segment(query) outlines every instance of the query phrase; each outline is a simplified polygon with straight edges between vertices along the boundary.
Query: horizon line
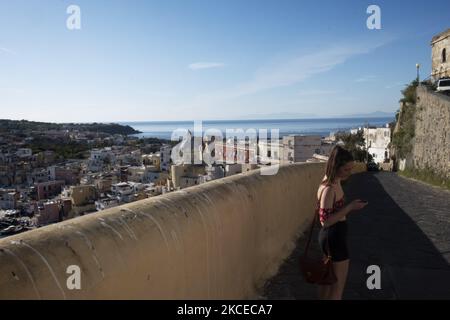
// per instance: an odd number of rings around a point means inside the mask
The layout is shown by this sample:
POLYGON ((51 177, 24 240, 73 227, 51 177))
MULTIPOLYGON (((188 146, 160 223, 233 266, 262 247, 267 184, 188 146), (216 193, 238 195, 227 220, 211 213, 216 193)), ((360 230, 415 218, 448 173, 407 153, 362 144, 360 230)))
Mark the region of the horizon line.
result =
POLYGON ((165 123, 188 122, 193 122, 197 121, 208 122, 218 122, 222 121, 229 122, 260 121, 268 121, 291 120, 293 121, 298 120, 320 120, 343 119, 384 119, 391 118, 395 119, 395 112, 393 112, 392 115, 380 116, 347 116, 343 115, 337 116, 323 116, 300 118, 264 118, 232 119, 199 119, 177 120, 131 120, 109 121, 101 121, 81 122, 77 121, 71 122, 47 121, 32 120, 22 119, 0 119, 0 121, 24 121, 42 123, 67 124, 92 124, 96 123, 101 124, 117 124, 140 123, 165 123))

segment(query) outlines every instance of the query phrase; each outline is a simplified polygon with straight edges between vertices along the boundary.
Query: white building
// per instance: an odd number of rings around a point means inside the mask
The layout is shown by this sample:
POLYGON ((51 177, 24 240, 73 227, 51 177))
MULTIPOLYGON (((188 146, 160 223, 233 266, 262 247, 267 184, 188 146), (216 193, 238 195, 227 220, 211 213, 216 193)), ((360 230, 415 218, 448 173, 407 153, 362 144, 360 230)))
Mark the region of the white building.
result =
POLYGON ((385 128, 374 128, 364 129, 364 135, 366 138, 368 145, 368 152, 374 157, 374 162, 379 163, 383 163, 389 160, 390 156, 389 150, 388 146, 391 141, 391 131, 388 124, 385 128))
POLYGON ((110 164, 114 164, 116 159, 114 154, 111 148, 107 147, 108 148, 98 149, 92 149, 90 154, 90 158, 88 160, 87 167, 89 171, 93 172, 97 172, 102 171, 105 165, 110 164))
POLYGON ((278 140, 274 141, 270 139, 266 140, 259 140, 258 144, 249 144, 242 152, 238 146, 231 141, 227 141, 226 145, 219 143, 216 144, 216 160, 225 158, 232 159, 236 159, 236 163, 245 164, 245 163, 264 164, 285 164, 299 162, 305 162, 315 154, 328 155, 335 144, 322 142, 321 136, 317 135, 312 136, 298 135, 285 136, 278 140), (254 159, 254 162, 248 161, 254 159))
POLYGON ((119 205, 120 203, 118 202, 120 201, 115 198, 104 198, 97 201, 95 201, 96 210, 99 211, 114 207, 119 205))
POLYGON ((391 130, 388 123, 386 126, 377 128, 376 127, 362 128, 350 130, 352 134, 356 134, 358 130, 363 130, 363 133, 368 151, 373 157, 373 161, 376 163, 383 163, 390 159, 390 155, 388 146, 391 141, 391 130))
POLYGON ((90 160, 104 160, 108 158, 113 158, 114 156, 114 155, 111 148, 109 147, 105 147, 107 148, 99 149, 92 149, 90 155, 90 160))
POLYGON ((258 143, 258 150, 259 154, 258 159, 259 157, 258 162, 262 164, 275 163, 280 163, 282 156, 283 149, 283 145, 282 141, 273 141, 269 139, 267 140, 260 140, 258 143))
POLYGON ((307 135, 290 135, 288 136, 284 136, 282 140, 282 163, 284 164, 288 163, 305 162, 309 159, 313 157, 314 154, 322 154, 321 148, 322 144, 321 140, 321 136, 317 135, 305 136, 307 135))
POLYGON ((160 148, 159 156, 160 154, 160 162, 161 170, 165 171, 169 171, 170 167, 170 163, 171 153, 172 147, 171 149, 170 145, 165 145, 160 148))
POLYGON ((20 158, 24 158, 31 157, 32 155, 32 149, 28 148, 20 148, 16 151, 16 155, 20 158))
POLYGON ((157 167, 153 166, 136 166, 134 167, 129 167, 128 170, 128 181, 142 183, 150 183, 154 182, 160 178, 160 173, 157 167))
POLYGON ((133 150, 133 151, 120 154, 116 155, 116 162, 120 164, 121 165, 127 165, 136 166, 142 164, 142 155, 140 151, 141 150, 133 150))
POLYGON ((144 191, 147 186, 141 183, 127 182, 120 182, 122 183, 113 184, 111 188, 112 195, 120 202, 131 202, 135 200, 137 194, 144 191))

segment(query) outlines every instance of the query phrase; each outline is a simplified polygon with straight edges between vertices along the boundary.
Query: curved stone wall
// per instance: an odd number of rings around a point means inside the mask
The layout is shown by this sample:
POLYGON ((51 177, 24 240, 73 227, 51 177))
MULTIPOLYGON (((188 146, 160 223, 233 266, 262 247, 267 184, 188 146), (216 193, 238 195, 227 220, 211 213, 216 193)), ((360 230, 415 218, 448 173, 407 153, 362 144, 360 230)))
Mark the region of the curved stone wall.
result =
POLYGON ((264 281, 275 274, 282 261, 287 257, 293 248, 297 237, 314 215, 315 193, 324 171, 324 163, 303 163, 280 167, 277 175, 265 176, 256 170, 107 210, 86 216, 77 218, 0 240, 0 299, 238 299, 255 298, 264 281), (71 265, 80 267, 81 289, 68 289, 75 283, 73 274, 67 272, 71 265))

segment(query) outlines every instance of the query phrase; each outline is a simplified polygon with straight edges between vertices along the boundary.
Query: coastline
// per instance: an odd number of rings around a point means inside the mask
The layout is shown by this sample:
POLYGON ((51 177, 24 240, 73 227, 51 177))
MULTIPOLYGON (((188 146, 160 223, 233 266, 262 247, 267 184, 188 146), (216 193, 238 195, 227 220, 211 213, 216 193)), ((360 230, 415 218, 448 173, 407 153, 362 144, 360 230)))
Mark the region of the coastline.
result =
MULTIPOLYGON (((395 117, 381 117, 377 118, 324 118, 302 119, 264 119, 242 120, 206 120, 200 122, 202 131, 204 132, 209 129, 218 129, 225 135, 226 129, 241 129, 245 131, 249 129, 254 129, 258 132, 263 129, 267 129, 269 134, 271 129, 278 129, 280 137, 292 134, 311 135, 320 135, 324 137, 339 131, 347 131, 368 125, 378 127, 384 126, 389 123, 395 120, 395 117)), ((136 130, 141 131, 141 133, 131 135, 140 138, 149 138, 151 137, 163 139, 170 139, 173 131, 177 129, 187 129, 194 133, 194 120, 189 121, 150 121, 128 122, 119 122, 119 124, 129 126, 136 130)))

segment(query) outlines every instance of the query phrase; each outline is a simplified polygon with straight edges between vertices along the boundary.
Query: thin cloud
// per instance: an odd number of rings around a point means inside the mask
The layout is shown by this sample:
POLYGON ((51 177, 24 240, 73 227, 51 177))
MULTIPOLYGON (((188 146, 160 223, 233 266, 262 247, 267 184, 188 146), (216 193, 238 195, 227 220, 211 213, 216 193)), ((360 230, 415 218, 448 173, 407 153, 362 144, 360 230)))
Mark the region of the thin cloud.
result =
POLYGON ((16 51, 15 53, 14 51, 4 47, 0 47, 0 52, 1 52, 12 55, 16 55, 16 51))
POLYGON ((397 82, 397 83, 390 85, 385 86, 386 89, 390 89, 401 86, 405 85, 405 86, 407 85, 402 82, 397 82))
POLYGON ((375 80, 377 77, 374 75, 368 75, 364 76, 355 80, 355 82, 367 82, 375 80))
POLYGON ((339 93, 339 91, 335 90, 308 90, 304 91, 301 91, 297 93, 297 96, 301 97, 318 96, 331 95, 339 93))
POLYGON ((371 44, 363 46, 351 45, 344 45, 336 46, 311 54, 295 57, 274 65, 261 67, 254 74, 253 78, 232 88, 229 88, 219 91, 200 95, 196 97, 194 104, 202 105, 240 97, 279 87, 283 87, 290 86, 319 74, 328 72, 337 66, 342 64, 355 56, 368 53, 385 44, 386 43, 379 43, 377 44, 371 44))
POLYGON ((198 63, 193 63, 188 66, 189 69, 193 70, 197 70, 215 68, 219 68, 224 67, 224 65, 223 63, 211 62, 196 62, 198 63))

